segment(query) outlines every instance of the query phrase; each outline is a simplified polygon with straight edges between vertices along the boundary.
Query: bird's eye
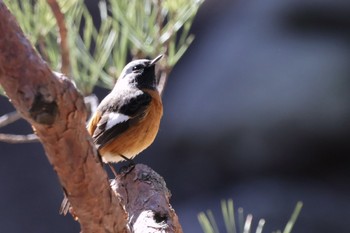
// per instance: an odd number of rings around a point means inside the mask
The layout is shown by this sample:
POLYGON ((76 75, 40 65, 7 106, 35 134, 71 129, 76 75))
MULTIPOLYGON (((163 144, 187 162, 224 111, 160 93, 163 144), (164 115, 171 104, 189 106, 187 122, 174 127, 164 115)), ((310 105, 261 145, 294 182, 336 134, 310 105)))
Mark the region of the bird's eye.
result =
POLYGON ((143 65, 139 64, 137 65, 136 65, 131 69, 134 71, 138 71, 143 69, 145 67, 143 65))

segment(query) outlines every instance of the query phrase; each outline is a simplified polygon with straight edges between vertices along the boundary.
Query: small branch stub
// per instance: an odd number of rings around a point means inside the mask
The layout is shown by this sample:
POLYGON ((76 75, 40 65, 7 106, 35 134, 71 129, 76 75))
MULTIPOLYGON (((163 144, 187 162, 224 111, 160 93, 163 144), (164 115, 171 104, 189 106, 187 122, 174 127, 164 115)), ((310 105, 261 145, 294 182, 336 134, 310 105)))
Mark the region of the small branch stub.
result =
MULTIPOLYGON (((170 202, 171 193, 167 188, 163 178, 148 166, 142 164, 138 164, 133 167, 128 167, 125 172, 119 173, 115 179, 110 180, 110 184, 113 191, 120 201, 123 208, 128 215, 127 226, 129 232, 138 233, 181 233, 183 232, 177 216, 174 209, 171 207, 170 202)), ((63 214, 66 214, 68 210, 75 220, 79 220, 79 217, 72 206, 71 208, 69 201, 65 198, 63 205, 63 214)))
POLYGON ((174 233, 181 233, 182 229, 177 216, 170 204, 170 199, 171 195, 163 178, 148 166, 142 164, 138 164, 128 173, 119 175, 116 180, 112 180, 111 184, 112 188, 119 197, 123 206, 128 214, 128 224, 131 232, 138 233, 157 233, 161 232, 174 233))

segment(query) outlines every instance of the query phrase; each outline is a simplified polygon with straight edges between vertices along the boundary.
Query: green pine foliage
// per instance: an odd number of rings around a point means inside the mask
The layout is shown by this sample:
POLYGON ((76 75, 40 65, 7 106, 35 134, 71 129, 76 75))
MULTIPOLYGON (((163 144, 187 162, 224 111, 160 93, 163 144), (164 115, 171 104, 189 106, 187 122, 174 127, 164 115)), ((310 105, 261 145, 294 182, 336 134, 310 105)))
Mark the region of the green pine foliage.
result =
MULTIPOLYGON (((258 221, 257 229, 253 229, 252 225, 253 217, 251 214, 245 216, 242 208, 237 208, 237 216, 235 216, 235 210, 234 205, 232 199, 227 200, 221 200, 221 209, 226 230, 227 233, 262 233, 265 222, 264 218, 258 221)), ((207 210, 206 213, 202 212, 198 214, 198 219, 204 233, 220 233, 220 232, 213 214, 211 210, 207 210)), ((302 202, 298 202, 292 214, 283 231, 278 230, 273 233, 291 233, 303 205, 302 202)))
MULTIPOLYGON (((148 57, 152 58, 160 54, 166 55, 161 62, 161 71, 167 75, 185 52, 195 37, 189 33, 194 18, 200 6, 204 0, 122 0, 114 1, 100 0, 98 4, 100 12, 101 23, 97 29, 94 23, 92 17, 83 0, 57 0, 62 12, 65 16, 65 23, 68 30, 68 37, 71 67, 71 73, 67 75, 71 77, 84 95, 89 95, 96 84, 111 89, 122 69, 131 57, 132 59, 148 57)), ((59 37, 56 20, 50 8, 45 0, 24 1, 18 0, 3 0, 16 18, 24 32, 40 54, 53 70, 59 71, 61 66, 61 57, 58 41, 59 37)))

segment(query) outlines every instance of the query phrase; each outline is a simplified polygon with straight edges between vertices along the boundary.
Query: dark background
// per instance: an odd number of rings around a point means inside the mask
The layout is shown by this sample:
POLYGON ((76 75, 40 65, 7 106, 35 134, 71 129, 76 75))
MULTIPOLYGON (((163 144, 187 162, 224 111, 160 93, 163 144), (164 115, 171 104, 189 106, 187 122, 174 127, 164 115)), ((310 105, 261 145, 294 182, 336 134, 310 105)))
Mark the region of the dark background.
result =
MULTIPOLYGON (((236 207, 242 206, 246 213, 253 213, 253 226, 262 218, 266 219, 265 232, 284 228, 297 201, 304 201, 304 206, 293 232, 308 233, 350 232, 349 168, 350 104, 350 2, 338 0, 329 1, 313 0, 308 1, 294 0, 280 1, 276 0, 224 1, 207 0, 201 8, 193 26, 196 39, 171 74, 164 96, 165 113, 157 139, 151 147, 136 158, 136 162, 147 164, 164 177, 173 195, 172 203, 179 216, 185 232, 201 232, 197 217, 198 212, 210 209, 221 219, 219 208, 221 198, 233 198, 236 207)), ((0 232, 79 232, 79 225, 70 218, 58 216, 58 209, 63 195, 56 176, 48 162, 39 143, 15 145, 0 143, 1 162, 0 167, 0 232)), ((1 133, 31 133, 30 126, 22 121, 1 129, 1 133)), ((7 99, 0 97, 0 115, 14 110, 7 99)), ((106 94, 107 90, 95 89, 100 99, 106 94)))

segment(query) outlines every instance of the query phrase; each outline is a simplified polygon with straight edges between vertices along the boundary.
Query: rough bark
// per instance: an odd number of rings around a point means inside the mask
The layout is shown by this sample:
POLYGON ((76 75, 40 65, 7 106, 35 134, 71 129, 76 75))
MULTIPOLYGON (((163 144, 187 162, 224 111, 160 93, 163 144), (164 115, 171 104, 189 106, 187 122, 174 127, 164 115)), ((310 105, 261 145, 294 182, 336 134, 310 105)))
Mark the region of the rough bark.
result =
POLYGON ((126 210, 129 216, 128 223, 131 231, 137 233, 175 232, 177 233, 181 233, 182 229, 177 216, 169 201, 171 195, 169 190, 167 188, 164 179, 158 174, 146 165, 139 164, 126 175, 119 175, 116 180, 111 181, 112 188, 121 199, 122 203, 126 210))
POLYGON ((80 223, 82 232, 94 233, 103 232, 182 232, 177 216, 169 203, 170 194, 166 187, 163 179, 151 169, 143 165, 138 165, 128 173, 120 175, 112 184, 112 189, 107 176, 98 157, 90 136, 85 128, 86 112, 84 100, 75 87, 67 77, 53 73, 33 48, 4 4, 2 0, 0 1, 0 82, 11 102, 24 119, 30 123, 44 147, 48 159, 57 173, 60 182, 80 223))

